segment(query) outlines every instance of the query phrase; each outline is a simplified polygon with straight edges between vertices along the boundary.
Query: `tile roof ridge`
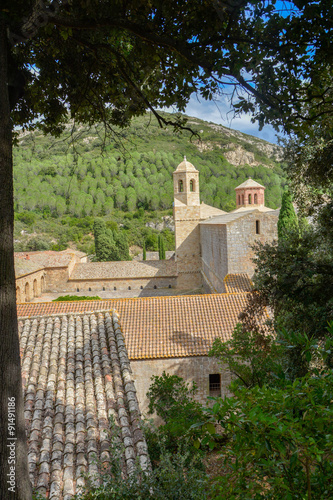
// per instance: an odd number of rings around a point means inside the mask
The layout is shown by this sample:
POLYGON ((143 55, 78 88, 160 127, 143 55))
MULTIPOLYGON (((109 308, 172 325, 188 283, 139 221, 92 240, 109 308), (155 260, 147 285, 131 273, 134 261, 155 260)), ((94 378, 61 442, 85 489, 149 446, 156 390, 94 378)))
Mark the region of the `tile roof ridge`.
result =
POLYGON ((112 309, 108 308, 107 309, 97 310, 96 309, 89 311, 91 310, 81 311, 71 311, 54 313, 44 314, 39 314, 32 316, 19 316, 18 319, 19 322, 22 321, 40 319, 42 320, 46 318, 58 317, 71 316, 79 317, 80 316, 92 315, 102 313, 109 313, 114 311, 116 309, 112 309))

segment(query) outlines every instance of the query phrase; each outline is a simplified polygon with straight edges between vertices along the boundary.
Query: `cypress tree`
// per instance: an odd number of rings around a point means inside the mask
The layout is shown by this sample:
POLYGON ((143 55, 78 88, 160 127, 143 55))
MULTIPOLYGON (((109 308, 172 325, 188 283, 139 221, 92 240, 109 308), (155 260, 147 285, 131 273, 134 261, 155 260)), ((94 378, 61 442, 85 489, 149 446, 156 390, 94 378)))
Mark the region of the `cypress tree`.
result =
POLYGON ((106 226, 104 220, 100 219, 95 219, 93 229, 94 230, 95 248, 96 260, 100 262, 101 253, 103 248, 105 244, 106 232, 106 226))
POLYGON ((165 260, 166 257, 165 252, 165 246, 163 237, 161 235, 161 255, 160 259, 163 260, 165 260))
POLYGON ((292 195, 287 189, 283 194, 281 207, 278 222, 278 239, 287 239, 289 232, 293 231, 298 230, 299 225, 298 224, 298 219, 293 206, 292 201, 292 195))
POLYGON ((161 247, 161 236, 159 233, 158 238, 158 244, 159 260, 163 259, 162 258, 161 247))
POLYGON ((129 254, 129 247, 127 238, 126 234, 122 231, 117 231, 119 232, 114 232, 114 237, 116 246, 119 256, 120 257, 116 260, 127 261, 131 260, 131 258, 129 254))
POLYGON ((143 259, 145 262, 146 258, 146 245, 144 240, 143 245, 143 259))

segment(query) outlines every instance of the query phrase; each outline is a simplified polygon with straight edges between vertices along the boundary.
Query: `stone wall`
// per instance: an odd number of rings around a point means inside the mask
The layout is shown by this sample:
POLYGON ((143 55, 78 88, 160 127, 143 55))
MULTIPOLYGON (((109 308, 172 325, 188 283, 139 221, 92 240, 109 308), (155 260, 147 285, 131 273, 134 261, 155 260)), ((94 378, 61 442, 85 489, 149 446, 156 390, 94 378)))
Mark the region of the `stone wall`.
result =
POLYGON ((66 285, 66 290, 69 292, 76 292, 93 291, 95 292, 117 290, 122 291, 129 290, 133 290, 161 288, 177 288, 177 277, 166 277, 164 278, 139 278, 117 279, 83 280, 69 280, 66 285))
POLYGON ((247 216, 228 223, 227 228, 228 256, 228 273, 247 273, 251 278, 254 274, 255 266, 253 262, 254 252, 250 247, 257 241, 264 243, 270 242, 274 239, 277 239, 277 216, 266 212, 255 211, 247 216), (259 224, 259 234, 256 234, 256 220, 259 224))
POLYGON ((29 302, 34 298, 40 296, 45 290, 45 270, 40 270, 26 276, 22 276, 16 279, 16 297, 17 303, 29 302))
POLYGON ((191 289, 199 287, 202 285, 201 270, 200 229, 199 231, 200 213, 200 206, 195 207, 182 207, 184 208, 175 207, 174 212, 175 222, 176 258, 178 278, 177 284, 179 289, 191 289))
POLYGON ((214 292, 224 293, 225 289, 223 281, 224 277, 228 274, 228 258, 229 250, 228 246, 227 229, 226 224, 212 224, 206 225, 200 225, 200 231, 202 254, 202 272, 204 276, 204 280, 212 288, 214 292))
POLYGON ((256 241, 264 242, 270 242, 277 237, 277 216, 269 212, 262 212, 256 211, 224 224, 204 224, 200 225, 200 232, 202 252, 202 271, 204 278, 205 284, 210 286, 214 292, 225 293, 224 277, 228 274, 237 273, 247 273, 249 277, 253 277, 255 266, 253 262, 254 252, 251 247, 256 241))
POLYGON ((55 268, 45 268, 46 276, 46 281, 45 292, 64 292, 68 291, 68 286, 67 282, 69 277, 68 267, 63 267, 59 268, 53 267, 55 268))
POLYGON ((200 403, 205 404, 209 393, 209 374, 221 374, 221 396, 230 395, 228 388, 231 380, 230 372, 221 368, 221 364, 216 359, 205 356, 195 356, 197 357, 174 358, 139 360, 132 360, 130 361, 137 392, 140 409, 143 414, 147 414, 148 402, 146 395, 151 383, 151 379, 152 375, 161 376, 164 371, 171 375, 177 375, 183 378, 186 382, 190 382, 194 381, 198 386, 197 399, 200 403))

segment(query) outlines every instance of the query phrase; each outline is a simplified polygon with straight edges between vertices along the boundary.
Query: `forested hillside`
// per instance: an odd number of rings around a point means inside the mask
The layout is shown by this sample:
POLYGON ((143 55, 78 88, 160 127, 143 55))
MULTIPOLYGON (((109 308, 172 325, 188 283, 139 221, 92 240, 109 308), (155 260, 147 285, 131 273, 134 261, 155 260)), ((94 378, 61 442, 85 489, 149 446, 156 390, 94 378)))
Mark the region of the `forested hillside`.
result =
POLYGON ((173 198, 173 186, 172 173, 185 156, 200 172, 200 185, 201 201, 228 211, 235 208, 235 187, 249 176, 266 186, 266 204, 274 209, 280 205, 284 182, 281 166, 277 160, 280 153, 279 148, 253 137, 190 117, 187 125, 200 135, 200 139, 187 131, 176 134, 170 129, 160 129, 154 119, 147 115, 134 120, 129 129, 116 130, 112 137, 106 137, 102 125, 90 128, 69 124, 66 133, 56 139, 37 132, 20 135, 14 153, 15 204, 16 216, 16 248, 22 250, 31 247, 63 248, 71 239, 82 245, 82 237, 90 246, 91 238, 87 237, 91 230, 94 218, 99 216, 122 225, 127 212, 127 228, 130 244, 140 245, 142 240, 128 224, 135 212, 137 221, 143 219, 146 224, 149 214, 142 211, 153 211, 151 218, 159 218, 159 212, 171 210, 173 198), (74 232, 68 228, 80 225, 81 218, 81 229, 74 232), (228 159, 239 165, 231 164, 228 159))

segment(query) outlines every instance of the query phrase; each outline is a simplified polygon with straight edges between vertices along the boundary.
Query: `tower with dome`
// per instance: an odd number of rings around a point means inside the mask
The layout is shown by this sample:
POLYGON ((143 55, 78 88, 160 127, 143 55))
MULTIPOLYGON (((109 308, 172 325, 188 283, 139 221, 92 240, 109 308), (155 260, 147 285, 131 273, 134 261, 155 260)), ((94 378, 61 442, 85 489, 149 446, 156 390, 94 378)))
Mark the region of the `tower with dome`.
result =
POLYGON ((199 201, 200 194, 199 171, 185 157, 173 174, 174 196, 173 211, 175 227, 175 236, 176 248, 175 255, 178 276, 177 287, 186 290, 197 289, 203 286, 206 291, 213 292, 225 292, 225 279, 229 274, 246 275, 252 277, 255 267, 252 261, 254 254, 252 247, 256 240, 265 243, 277 238, 277 223, 279 211, 265 206, 264 193, 265 187, 250 178, 235 188, 236 204, 236 209, 228 213, 199 201))

